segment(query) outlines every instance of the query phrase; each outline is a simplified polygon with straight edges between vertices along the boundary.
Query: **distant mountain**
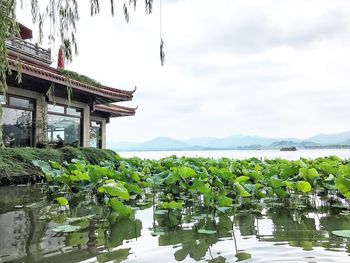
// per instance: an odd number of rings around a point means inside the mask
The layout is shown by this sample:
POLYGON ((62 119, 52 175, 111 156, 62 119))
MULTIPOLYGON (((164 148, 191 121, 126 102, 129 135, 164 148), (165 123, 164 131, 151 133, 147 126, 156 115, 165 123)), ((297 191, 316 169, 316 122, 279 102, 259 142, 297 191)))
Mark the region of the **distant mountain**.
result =
POLYGON ((165 150, 179 150, 189 148, 190 146, 184 142, 165 137, 159 137, 152 140, 141 143, 135 143, 125 142, 117 143, 113 143, 114 148, 112 148, 118 150, 133 151, 155 151, 160 150, 158 151, 165 150))
POLYGON ((141 143, 129 142, 108 142, 106 147, 119 151, 150 151, 183 150, 206 150, 239 149, 260 149, 264 148, 273 149, 279 149, 283 147, 292 147, 294 146, 298 148, 313 147, 324 147, 328 145, 340 144, 339 145, 350 144, 350 131, 345 132, 334 134, 319 134, 304 140, 296 138, 272 138, 257 136, 233 135, 222 138, 207 137, 193 138, 185 141, 177 140, 166 137, 159 137, 152 140, 141 143))
POLYGON ((145 150, 163 150, 167 149, 176 150, 186 148, 189 146, 186 143, 179 140, 175 140, 170 138, 164 137, 159 137, 152 140, 139 144, 138 146, 145 150))
POLYGON ((313 142, 307 141, 303 141, 299 142, 293 141, 287 140, 289 141, 279 141, 275 142, 270 145, 269 144, 269 148, 275 148, 290 147, 303 148, 308 147, 312 147, 319 146, 319 144, 313 142))
POLYGON ((140 144, 136 142, 121 142, 107 141, 107 148, 112 149, 127 149, 135 147, 138 148, 136 147, 140 144))
POLYGON ((185 141, 188 145, 195 146, 201 145, 201 146, 205 147, 209 147, 215 143, 218 139, 219 138, 209 137, 202 137, 200 138, 193 138, 185 141))
POLYGON ((227 137, 221 138, 197 138, 191 139, 186 141, 186 143, 192 146, 198 146, 216 148, 232 148, 245 146, 252 145, 259 145, 266 146, 274 142, 280 140, 278 139, 261 137, 259 136, 252 136, 236 135, 232 135, 227 137))
POLYGON ((274 148, 289 147, 294 147, 292 146, 296 147, 298 143, 294 141, 289 141, 289 140, 287 141, 278 141, 273 143, 269 145, 269 147, 274 148))
POLYGON ((347 140, 341 143, 343 145, 350 145, 350 139, 347 140))
POLYGON ((309 138, 306 139, 309 141, 310 141, 321 144, 339 144, 348 140, 350 140, 350 131, 346 131, 346 132, 337 133, 333 134, 325 134, 321 133, 309 138))

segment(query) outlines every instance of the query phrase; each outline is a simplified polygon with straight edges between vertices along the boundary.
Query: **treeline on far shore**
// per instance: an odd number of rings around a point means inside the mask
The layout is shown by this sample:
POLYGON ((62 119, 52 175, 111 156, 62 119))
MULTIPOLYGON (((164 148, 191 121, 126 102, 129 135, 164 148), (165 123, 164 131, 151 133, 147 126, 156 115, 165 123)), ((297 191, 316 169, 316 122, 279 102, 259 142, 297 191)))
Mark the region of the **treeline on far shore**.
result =
POLYGON ((305 146, 305 149, 350 149, 350 145, 343 145, 336 144, 332 145, 312 146, 305 146))

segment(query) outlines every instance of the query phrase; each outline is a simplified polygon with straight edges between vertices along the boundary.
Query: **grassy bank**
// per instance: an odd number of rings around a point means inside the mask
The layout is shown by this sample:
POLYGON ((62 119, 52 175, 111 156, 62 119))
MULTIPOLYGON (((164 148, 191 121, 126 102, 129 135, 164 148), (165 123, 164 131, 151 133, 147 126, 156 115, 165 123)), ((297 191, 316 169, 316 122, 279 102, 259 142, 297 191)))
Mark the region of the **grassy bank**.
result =
POLYGON ((98 164, 103 160, 115 161, 115 152, 111 150, 104 150, 92 148, 79 148, 66 147, 59 149, 49 149, 27 148, 10 148, 0 149, 0 185, 17 184, 40 180, 40 170, 32 164, 32 160, 54 161, 60 163, 66 161, 70 162, 73 158, 83 158, 93 164, 98 164))

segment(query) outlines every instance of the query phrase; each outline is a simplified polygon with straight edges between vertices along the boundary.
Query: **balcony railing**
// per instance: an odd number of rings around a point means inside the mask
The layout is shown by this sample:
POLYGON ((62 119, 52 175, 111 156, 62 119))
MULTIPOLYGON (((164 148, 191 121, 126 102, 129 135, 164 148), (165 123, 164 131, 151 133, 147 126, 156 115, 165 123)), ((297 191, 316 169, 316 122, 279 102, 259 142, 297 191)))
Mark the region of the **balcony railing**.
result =
POLYGON ((32 58, 48 64, 51 64, 51 54, 50 49, 45 49, 40 47, 36 44, 34 44, 30 43, 18 38, 11 38, 6 40, 6 45, 7 49, 17 53, 25 55, 32 58))

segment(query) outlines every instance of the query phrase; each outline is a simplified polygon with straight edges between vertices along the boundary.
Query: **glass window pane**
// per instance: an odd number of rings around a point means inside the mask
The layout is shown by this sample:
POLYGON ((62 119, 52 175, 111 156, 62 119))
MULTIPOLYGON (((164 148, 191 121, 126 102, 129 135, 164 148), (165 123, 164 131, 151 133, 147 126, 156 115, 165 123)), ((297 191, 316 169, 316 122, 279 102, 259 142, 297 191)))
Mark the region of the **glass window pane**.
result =
POLYGON ((52 104, 48 104, 48 112, 52 112, 65 114, 64 113, 64 107, 62 106, 52 104))
POLYGON ((99 148, 100 148, 101 136, 101 123, 95 122, 91 122, 91 125, 89 133, 90 135, 90 147, 99 148))
POLYGON ((32 138, 33 138, 32 133, 32 112, 23 110, 8 108, 3 107, 3 117, 2 121, 3 125, 3 137, 4 143, 6 147, 22 147, 29 146, 33 145, 32 138))
POLYGON ((5 97, 2 95, 0 95, 0 103, 1 105, 5 105, 6 103, 5 97))
POLYGON ((24 108, 33 109, 33 101, 31 99, 19 98, 10 96, 9 99, 9 105, 15 107, 19 107, 24 108))
POLYGON ((100 128, 101 127, 101 123, 99 122, 92 121, 91 123, 91 127, 96 127, 100 128))
POLYGON ((67 114, 69 115, 78 116, 76 117, 81 117, 82 109, 72 108, 67 108, 67 114))
POLYGON ((49 144, 55 147, 70 146, 77 147, 81 145, 80 140, 80 132, 81 127, 80 118, 56 115, 52 114, 48 114, 48 136, 49 144))

